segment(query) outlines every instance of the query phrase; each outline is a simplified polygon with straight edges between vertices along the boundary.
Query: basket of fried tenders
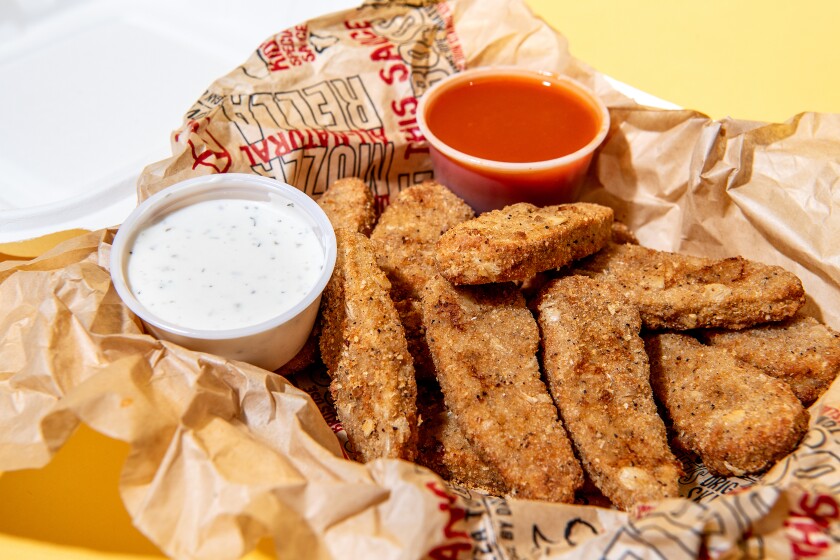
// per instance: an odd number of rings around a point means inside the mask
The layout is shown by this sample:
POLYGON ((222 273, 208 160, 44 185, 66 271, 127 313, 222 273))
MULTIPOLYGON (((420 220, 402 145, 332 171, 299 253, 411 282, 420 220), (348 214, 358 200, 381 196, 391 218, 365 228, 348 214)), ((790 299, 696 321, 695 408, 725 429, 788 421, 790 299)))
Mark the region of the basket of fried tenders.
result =
POLYGON ((621 510, 678 496, 683 466, 676 455, 696 455, 710 472, 722 476, 759 475, 797 448, 809 425, 808 407, 829 387, 840 369, 840 334, 800 311, 806 299, 801 280, 786 270, 737 257, 716 260, 643 248, 608 207, 583 202, 540 208, 523 203, 478 215, 443 185, 430 181, 402 190, 378 216, 368 187, 359 179, 345 179, 332 184, 319 201, 335 227, 339 250, 335 272, 324 294, 319 324, 305 350, 280 372, 291 376, 321 359, 331 379, 330 394, 347 435, 351 458, 364 462, 383 457, 415 461, 453 483, 490 494, 556 502, 574 502, 585 488, 594 489, 621 510))

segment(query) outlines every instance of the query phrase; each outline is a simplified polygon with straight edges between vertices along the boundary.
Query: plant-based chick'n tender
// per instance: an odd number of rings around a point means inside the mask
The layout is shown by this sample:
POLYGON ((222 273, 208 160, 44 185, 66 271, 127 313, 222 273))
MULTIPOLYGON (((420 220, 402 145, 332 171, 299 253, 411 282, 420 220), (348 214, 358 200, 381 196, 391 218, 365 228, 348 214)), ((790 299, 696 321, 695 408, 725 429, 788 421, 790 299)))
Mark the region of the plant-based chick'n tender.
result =
POLYGON ((321 348, 322 358, 332 379, 330 390, 340 419, 355 450, 357 460, 368 461, 382 457, 412 460, 416 457, 417 441, 416 385, 412 363, 401 322, 389 295, 390 285, 384 274, 377 266, 370 240, 361 234, 345 229, 337 229, 337 255, 334 273, 323 294, 321 348))
POLYGON ((409 351, 414 362, 415 373, 418 379, 434 379, 434 368, 425 337, 425 329, 422 318, 422 307, 419 299, 407 298, 400 300, 395 300, 394 303, 405 331, 409 351))
POLYGON ((560 267, 596 252, 610 242, 614 211, 609 207, 586 203, 567 204, 540 208, 527 203, 517 203, 501 209, 485 213, 474 219, 455 226, 441 236, 436 249, 438 271, 453 284, 481 284, 498 282, 527 280, 539 272, 560 267))
POLYGON ((436 272, 434 256, 435 244, 443 232, 457 224, 472 218, 474 214, 473 210, 446 187, 433 181, 427 181, 401 191, 384 211, 371 235, 380 268, 386 273, 392 285, 391 295, 403 323, 418 378, 434 378, 433 366, 426 343, 420 301, 424 285, 436 272))
POLYGON ((625 224, 618 221, 614 221, 611 230, 611 242, 619 244, 634 244, 638 245, 639 241, 634 232, 625 224))
POLYGON ((297 374, 312 366, 320 361, 319 336, 320 338, 320 325, 317 319, 312 332, 301 349, 291 360, 276 370, 276 373, 283 376, 289 376, 297 374))
POLYGON ((317 201, 320 207, 324 210, 334 229, 345 228, 358 232, 366 236, 370 235, 376 221, 376 209, 373 195, 369 187, 360 178, 350 177, 337 180, 331 184, 317 201))
POLYGON ((808 427, 809 414, 785 383, 739 361, 726 350, 704 345, 689 335, 678 333, 645 334, 645 344, 651 366, 651 383, 655 395, 667 411, 681 446, 698 454, 709 471, 725 476, 759 473, 792 451, 801 439, 808 427))
POLYGON ((427 467, 450 482, 498 496, 509 494, 509 489, 495 467, 481 458, 463 434, 453 414, 446 409, 441 391, 435 379, 418 383, 418 412, 423 420, 420 426, 417 463, 427 467))
POLYGON ((392 284, 392 296, 395 301, 407 298, 420 300, 425 283, 437 273, 435 261, 435 245, 442 234, 454 226, 474 217, 474 212, 468 205, 443 185, 433 181, 427 181, 401 191, 383 212, 371 236, 376 250, 379 266, 387 275, 392 284))
POLYGON ((576 270, 581 273, 614 283, 627 298, 639 308, 644 326, 649 329, 667 329, 682 330, 717 327, 738 329, 764 322, 783 320, 795 314, 805 301, 803 286, 795 275, 777 266, 766 265, 737 257, 717 260, 654 250, 631 244, 610 244, 595 255, 576 264, 576 270))
POLYGON ((536 304, 542 337, 542 357, 549 388, 586 471, 593 482, 617 508, 628 510, 635 504, 678 496, 678 480, 682 469, 669 447, 665 425, 658 414, 649 380, 650 371, 643 341, 639 335, 641 323, 638 311, 612 285, 582 276, 568 276, 551 281, 541 292, 536 304))
MULTIPOLYGON (((344 178, 333 182, 317 201, 319 205, 325 213, 334 229, 345 228, 367 235, 371 232, 376 219, 374 199, 370 190, 359 178, 344 178)), ((312 333, 301 350, 287 363, 277 370, 278 374, 286 376, 294 375, 319 362, 320 358, 319 351, 320 322, 316 321, 312 333)))
POLYGON ((497 470, 512 494, 524 498, 564 502, 571 502, 583 479, 583 474, 547 389, 542 381, 536 356, 539 342, 538 327, 518 289, 511 283, 456 288, 439 275, 427 282, 422 302, 426 334, 447 409, 453 414, 463 434, 476 451, 497 470))
POLYGON ((811 317, 798 314, 793 318, 779 323, 765 324, 737 331, 713 329, 697 331, 698 336, 705 342, 713 346, 727 349, 738 359, 759 369, 771 376, 786 382, 803 404, 810 405, 829 387, 840 371, 840 334, 811 317))

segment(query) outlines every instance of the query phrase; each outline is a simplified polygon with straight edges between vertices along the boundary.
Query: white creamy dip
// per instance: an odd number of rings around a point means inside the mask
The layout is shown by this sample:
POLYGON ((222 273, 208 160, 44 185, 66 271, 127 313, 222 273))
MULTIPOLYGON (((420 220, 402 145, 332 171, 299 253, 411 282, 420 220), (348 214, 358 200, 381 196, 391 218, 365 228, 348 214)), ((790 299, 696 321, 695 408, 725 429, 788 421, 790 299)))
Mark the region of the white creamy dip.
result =
POLYGON ((128 284, 135 297, 155 315, 178 326, 208 330, 221 330, 255 325, 279 315, 301 301, 317 282, 325 263, 324 251, 312 227, 292 202, 282 201, 275 202, 235 199, 216 199, 199 202, 171 212, 139 232, 129 253, 126 270, 128 284))

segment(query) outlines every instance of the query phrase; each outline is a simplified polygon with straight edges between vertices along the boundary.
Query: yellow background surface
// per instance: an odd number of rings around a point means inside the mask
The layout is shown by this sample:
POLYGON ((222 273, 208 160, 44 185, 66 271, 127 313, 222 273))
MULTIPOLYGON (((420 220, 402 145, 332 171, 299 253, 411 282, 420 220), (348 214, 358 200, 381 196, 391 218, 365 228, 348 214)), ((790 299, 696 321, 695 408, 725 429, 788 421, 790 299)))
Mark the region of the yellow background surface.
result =
MULTIPOLYGON (((569 39, 572 54, 600 71, 637 88, 677 104, 702 111, 714 118, 731 117, 767 121, 783 121, 801 111, 840 112, 840 52, 834 28, 840 19, 840 2, 820 1, 788 3, 747 0, 692 2, 593 0, 585 1, 529 0, 535 11, 569 39)), ((126 446, 83 427, 44 469, 0 474, 0 557, 7 559, 62 559, 115 558, 139 560, 159 556, 152 545, 132 526, 117 493, 118 475, 127 452, 126 446)), ((65 237, 79 232, 72 232, 29 243, 0 244, 0 258, 30 258, 65 237)), ((252 560, 271 557, 271 544, 266 543, 248 557, 252 560)))
POLYGON ((639 89, 687 108, 696 109, 716 119, 728 116, 740 119, 781 122, 803 111, 840 113, 840 43, 837 26, 840 21, 840 2, 830 0, 789 2, 749 0, 708 0, 701 2, 642 0, 631 2, 616 0, 527 0, 533 9, 569 40, 571 53, 597 70, 639 89))

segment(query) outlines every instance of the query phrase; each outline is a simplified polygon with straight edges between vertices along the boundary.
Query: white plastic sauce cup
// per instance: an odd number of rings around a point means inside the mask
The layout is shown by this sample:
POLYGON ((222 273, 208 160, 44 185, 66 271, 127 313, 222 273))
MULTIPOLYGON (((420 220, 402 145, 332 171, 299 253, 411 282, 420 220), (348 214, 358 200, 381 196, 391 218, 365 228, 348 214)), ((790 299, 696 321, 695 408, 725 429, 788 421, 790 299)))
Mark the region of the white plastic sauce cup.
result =
MULTIPOLYGON (((331 276, 336 260, 336 243, 334 231, 322 209, 305 193, 285 183, 257 175, 228 173, 194 178, 173 185, 147 199, 134 210, 120 227, 113 242, 110 265, 113 285, 124 303, 142 320, 149 332, 160 339, 176 343, 189 349, 218 355, 229 359, 243 361, 270 370, 278 369, 298 353, 311 333, 317 314, 322 292, 331 276), (254 201, 263 204, 292 206, 312 229, 323 257, 323 265, 315 283, 291 308, 260 322, 232 328, 204 329, 174 323, 153 312, 134 293, 127 270, 130 254, 140 232, 174 211, 202 202, 216 200, 254 201)), ((241 270, 243 277, 247 278, 248 270, 241 270)))

